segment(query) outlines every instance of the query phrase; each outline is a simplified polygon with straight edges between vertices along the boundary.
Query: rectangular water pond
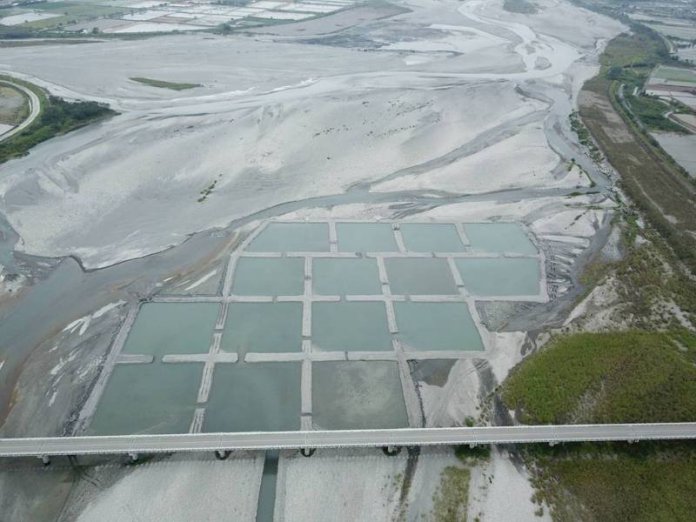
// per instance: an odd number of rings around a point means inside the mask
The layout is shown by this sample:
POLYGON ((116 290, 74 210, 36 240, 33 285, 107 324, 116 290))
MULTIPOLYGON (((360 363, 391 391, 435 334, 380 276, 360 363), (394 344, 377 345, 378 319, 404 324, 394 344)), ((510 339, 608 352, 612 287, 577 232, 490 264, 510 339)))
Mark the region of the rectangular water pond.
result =
POLYGON ((472 318, 466 303, 418 302, 395 302, 395 311, 400 340, 404 349, 412 351, 444 350, 449 351, 479 351, 484 349, 479 332, 472 318))
POLYGON ((464 225, 465 233, 469 240, 472 250, 481 252, 492 253, 506 253, 527 254, 532 255, 537 254, 537 250, 520 225, 515 223, 471 223, 464 225))
POLYGON ((188 433, 196 405, 198 391, 202 376, 203 365, 199 363, 171 364, 154 363, 152 364, 120 364, 116 366, 108 381, 88 430, 88 434, 97 435, 154 434, 173 433, 188 433))
POLYGON ((386 258, 385 264, 392 294, 399 295, 448 295, 457 294, 458 292, 450 267, 446 259, 436 258, 386 258))
POLYGON ((304 294, 304 259, 299 257, 276 257, 266 258, 240 257, 235 266, 232 293, 236 295, 275 296, 291 296, 304 294))
POLYGON ((312 304, 312 343, 315 348, 324 351, 379 351, 392 350, 391 336, 389 332, 385 304, 381 302, 343 302, 316 302, 312 304))
POLYGON ((316 429, 382 429, 408 427, 408 420, 397 363, 386 361, 341 361, 339 362, 314 362, 312 366, 312 408, 313 424, 316 429))
POLYGON ((379 277, 379 271, 376 259, 368 258, 314 258, 313 263, 313 290, 315 294, 324 295, 369 295, 382 294, 381 285, 379 277))
POLYGON ((320 252, 329 251, 329 232, 327 223, 291 223, 271 222, 251 242, 247 249, 248 251, 261 252, 320 252))
POLYGON ((337 223, 336 229, 339 252, 397 252, 398 248, 391 223, 337 223))
POLYGON ((279 431, 300 430, 301 397, 300 393, 301 363, 287 362, 269 362, 271 363, 235 364, 217 364, 214 371, 213 380, 204 420, 203 431, 208 432, 279 431))
POLYGON ((436 223, 431 224, 415 223, 402 223, 400 227, 406 250, 414 252, 461 252, 465 250, 464 245, 454 224, 436 223))
POLYGON ((247 352, 297 352, 302 350, 302 304, 297 302, 251 303, 237 303, 233 302, 228 305, 227 317, 221 344, 221 350, 228 352, 237 352, 241 361, 247 352))
POLYGON ((472 294, 478 296, 531 296, 540 294, 540 279, 541 271, 539 258, 461 258, 454 260, 466 289, 472 294))
POLYGON ((215 303, 146 303, 141 307, 122 351, 126 353, 159 356, 170 354, 188 354, 207 353, 210 347, 214 325, 219 311, 219 305, 215 303))

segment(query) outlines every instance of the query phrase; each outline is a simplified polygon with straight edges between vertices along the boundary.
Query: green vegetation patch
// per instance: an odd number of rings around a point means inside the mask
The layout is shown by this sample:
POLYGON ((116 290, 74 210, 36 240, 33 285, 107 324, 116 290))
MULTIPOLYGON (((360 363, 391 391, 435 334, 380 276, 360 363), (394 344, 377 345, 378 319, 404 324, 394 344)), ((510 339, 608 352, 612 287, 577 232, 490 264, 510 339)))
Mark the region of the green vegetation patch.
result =
POLYGON ((526 459, 531 465, 537 500, 546 502, 551 508, 553 519, 561 522, 581 520, 646 522, 662 521, 669 522, 693 520, 696 504, 693 486, 696 481, 696 446, 688 443, 639 443, 632 445, 620 444, 566 445, 552 449, 538 447, 528 449, 526 459))
POLYGON ((598 423, 680 422, 696 420, 696 336, 685 332, 667 333, 629 331, 613 333, 584 333, 560 337, 551 342, 549 347, 525 360, 506 380, 502 392, 503 401, 518 412, 520 421, 533 424, 587 422, 598 423))
MULTIPOLYGON (((577 111, 572 111, 569 117, 571 128, 576 134, 581 144, 588 149, 590 157, 596 162, 600 162, 603 158, 601 153, 592 139, 589 131, 582 122, 577 111)), ((576 163, 573 158, 573 163, 576 163)))
POLYGON ((619 171, 621 187, 627 194, 650 223, 666 241, 687 270, 696 275, 696 190, 693 182, 680 166, 644 131, 633 121, 633 117, 617 97, 618 84, 624 83, 628 92, 633 90, 631 83, 640 88, 656 64, 661 60, 671 60, 660 36, 648 29, 641 29, 637 26, 635 35, 621 35, 610 42, 601 58, 603 66, 600 75, 585 83, 579 98, 579 111, 583 121, 609 162, 619 171))
POLYGON ((160 88, 164 88, 178 91, 195 88, 197 87, 201 87, 201 84, 189 83, 183 83, 171 82, 141 77, 131 77, 130 80, 134 81, 150 86, 160 88))
POLYGON ((27 99, 25 95, 17 89, 0 83, 0 123, 13 126, 20 124, 28 116, 29 107, 27 99))
POLYGON ((671 60, 669 53, 664 42, 657 33, 642 25, 634 25, 632 34, 623 33, 612 40, 599 58, 602 65, 601 76, 614 80, 620 80, 632 86, 641 86, 650 75, 654 67, 662 62, 671 60))
POLYGON ((655 71, 653 75, 656 78, 661 78, 670 81, 675 81, 692 83, 696 83, 696 73, 693 69, 659 66, 655 71))
POLYGON ((0 143, 0 164, 12 158, 23 156, 34 146, 53 137, 66 133, 108 116, 118 114, 107 106, 96 102, 67 102, 60 98, 46 95, 34 86, 30 87, 36 92, 41 92, 40 98, 41 102, 41 113, 34 122, 21 132, 9 139, 0 143))
POLYGON ((124 7, 117 7, 86 2, 42 2, 31 5, 33 8, 53 14, 60 15, 52 18, 30 22, 19 26, 22 28, 38 30, 51 30, 58 29, 86 21, 100 18, 116 16, 128 12, 128 9, 124 7))
POLYGON ((641 95, 636 96, 628 94, 625 98, 631 110, 640 121, 652 130, 689 134, 687 130, 680 125, 668 119, 665 115, 672 109, 668 104, 655 97, 641 95))
POLYGON ((539 11, 536 5, 526 0, 504 0, 503 7, 506 11, 515 13, 528 14, 535 14, 539 11))
POLYGON ((673 330, 680 328, 683 324, 675 316, 672 304, 676 304, 684 318, 696 325, 696 283, 688 273, 680 267, 679 260, 663 238, 652 228, 639 229, 634 215, 627 215, 626 220, 627 224, 622 238, 626 254, 621 261, 604 265, 596 264, 583 276, 584 284, 593 285, 610 270, 617 281, 617 292, 623 305, 618 319, 629 322, 633 327, 646 330, 654 329, 673 330), (638 245, 635 240, 639 232, 648 241, 638 245))
POLYGON ((441 475, 440 486, 433 499, 433 506, 430 519, 439 522, 445 522, 462 520, 466 520, 468 497, 470 478, 470 470, 466 468, 462 468, 455 466, 448 466, 443 471, 441 475))

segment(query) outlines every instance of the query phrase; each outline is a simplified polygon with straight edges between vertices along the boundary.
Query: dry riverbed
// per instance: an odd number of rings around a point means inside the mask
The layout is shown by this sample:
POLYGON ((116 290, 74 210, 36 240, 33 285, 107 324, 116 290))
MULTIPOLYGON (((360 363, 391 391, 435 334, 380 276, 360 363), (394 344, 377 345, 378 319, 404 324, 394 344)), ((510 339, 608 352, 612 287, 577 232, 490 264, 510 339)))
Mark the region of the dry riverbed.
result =
MULTIPOLYGON (((548 303, 477 303, 486 328, 489 351, 484 359, 459 361, 443 368, 413 368, 428 425, 448 426, 493 421, 483 400, 536 343, 535 330, 562 323, 578 292, 577 276, 589 256, 608 242, 616 204, 608 168, 594 165, 585 155, 567 121, 581 82, 593 73, 602 43, 623 29, 618 23, 563 2, 543 0, 538 16, 503 12, 502 2, 406 1, 388 17, 357 20, 327 35, 315 20, 300 34, 290 31, 294 24, 226 37, 205 35, 167 36, 149 40, 107 41, 85 46, 44 46, 3 49, 3 65, 14 74, 31 80, 60 96, 108 102, 121 115, 39 145, 27 157, 7 162, 0 177, 0 209, 18 235, 14 258, 21 257, 28 277, 24 295, 8 303, 4 316, 37 329, 31 341, 18 345, 11 365, 20 392, 2 430, 11 435, 68 433, 128 306, 163 289, 176 293, 204 292, 219 284, 221 262, 236 242, 262 220, 271 217, 319 219, 433 218, 464 222, 498 220, 522 222, 543 252, 548 303), (128 78, 155 76, 160 80, 196 83, 203 87, 178 92, 137 84, 128 78), (43 255, 52 265, 36 276, 39 259, 43 255), (46 324, 29 321, 31 312, 52 319, 46 324), (72 256, 58 269, 53 267, 61 256, 72 256), (81 64, 79 75, 65 63, 81 64), (61 302, 66 303, 56 316, 49 315, 61 302), (51 420, 42 425, 36 412, 51 420)), ((318 518, 340 511, 348 519, 405 514, 409 520, 431 512, 442 470, 460 464, 450 451, 424 452, 419 456, 390 458, 375 451, 365 455, 280 456, 276 513, 291 521, 310 511, 318 518), (310 478, 317 489, 303 503, 294 488, 310 478)), ((27 500, 28 481, 11 478, 34 470, 1 471, 0 507, 21 518, 101 520, 113 505, 143 506, 136 492, 167 475, 173 489, 190 483, 182 462, 165 459, 142 469, 115 467, 94 471, 99 488, 80 483, 72 493, 53 484, 45 506, 27 500)), ((495 451, 489 460, 471 466, 468 512, 485 520, 501 519, 512 502, 516 516, 535 519, 526 472, 504 452, 495 451)), ((226 466, 202 461, 194 464, 210 476, 245 478, 234 506, 239 520, 253 520, 256 508, 253 491, 262 476, 258 462, 241 459, 226 466)), ((195 503, 198 518, 212 517, 229 504, 195 503)), ((159 502, 147 507, 152 518, 171 516, 171 505, 159 502)), ((81 482, 68 472, 55 471, 55 479, 81 482)), ((118 520, 136 519, 126 509, 118 520)))

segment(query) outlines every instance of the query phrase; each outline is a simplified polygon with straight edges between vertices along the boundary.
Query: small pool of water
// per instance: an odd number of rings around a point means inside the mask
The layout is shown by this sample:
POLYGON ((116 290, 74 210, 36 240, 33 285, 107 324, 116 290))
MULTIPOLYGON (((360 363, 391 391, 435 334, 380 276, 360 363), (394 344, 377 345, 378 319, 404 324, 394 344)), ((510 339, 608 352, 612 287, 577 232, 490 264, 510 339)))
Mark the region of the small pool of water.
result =
POLYGON ((400 340, 405 350, 442 350, 475 351, 484 349, 480 336, 466 303, 398 302, 394 305, 400 340))
POLYGON ((541 272, 540 261, 535 258, 462 258, 454 260, 467 292, 477 296, 525 296, 538 295, 540 291, 540 278, 541 272))
POLYGON ((342 361, 338 362, 313 362, 312 380, 313 394, 313 426, 318 429, 357 429, 400 428, 408 426, 408 420, 397 363, 386 361, 342 361))
POLYGON ((329 250, 329 232, 327 223, 285 223, 273 222, 268 224, 250 244, 247 248, 248 251, 267 252, 320 252, 329 250))
POLYGON ((122 351, 125 353, 151 355, 158 357, 167 354, 186 354, 207 353, 210 348, 212 332, 220 306, 215 303, 146 303, 141 308, 122 351))
POLYGON ((238 303, 234 302, 229 304, 221 345, 221 349, 226 352, 235 352, 239 354, 239 359, 243 360, 244 355, 249 352, 297 352, 302 350, 302 304, 297 302, 251 303, 238 303))
POLYGON ((292 362, 248 363, 216 364, 202 431, 209 432, 279 431, 300 430, 301 398, 300 394, 301 364, 292 362))
POLYGON ((313 260, 313 292, 320 295, 369 295, 382 294, 378 267, 376 259, 366 258, 349 258, 345 259, 317 258, 313 260))
POLYGON ((338 246, 339 251, 344 252, 395 252, 399 250, 395 238, 392 225, 388 223, 337 223, 336 227, 338 246))
POLYGON ((343 302, 316 302, 312 304, 312 340, 314 348, 325 351, 375 351, 392 350, 391 336, 389 332, 385 305, 381 302, 343 302))
POLYGON ((448 262, 444 259, 434 258, 386 258, 385 264, 392 294, 399 295, 450 295, 458 293, 448 262))
POLYGON ((88 430, 88 434, 97 435, 184 433, 189 431, 196 405, 197 395, 202 375, 202 364, 196 363, 174 364, 155 363, 149 364, 117 365, 110 377, 88 430))
POLYGON ((477 251, 491 253, 507 253, 528 254, 532 255, 538 253, 536 248, 519 224, 513 223, 470 223, 464 225, 465 233, 469 240, 472 250, 477 251))
POLYGON ((435 223, 431 224, 411 223, 402 223, 400 227, 406 250, 414 252, 463 252, 465 248, 461 240, 454 224, 443 224, 435 223))
POLYGON ((258 258, 250 257, 242 257, 237 260, 234 272, 234 279, 232 289, 232 294, 239 295, 293 296, 304 294, 304 259, 299 257, 258 258))

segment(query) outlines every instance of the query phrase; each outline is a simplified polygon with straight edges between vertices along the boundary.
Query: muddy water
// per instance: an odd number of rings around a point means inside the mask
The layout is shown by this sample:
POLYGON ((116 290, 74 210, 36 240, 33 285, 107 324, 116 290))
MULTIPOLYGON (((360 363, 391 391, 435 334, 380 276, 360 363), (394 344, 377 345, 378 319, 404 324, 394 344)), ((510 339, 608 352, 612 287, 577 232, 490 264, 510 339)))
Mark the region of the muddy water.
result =
MULTIPOLYGON (((229 237, 213 237, 208 234, 194 237, 179 247, 151 256, 126 262, 101 270, 85 272, 73 258, 64 258, 49 275, 24 291, 22 297, 0 312, 0 360, 5 360, 0 375, 0 418, 4 418, 7 411, 8 402, 22 367, 32 351, 55 336, 69 323, 77 318, 90 314, 107 304, 123 299, 132 302, 150 294, 155 290, 159 281, 196 265, 223 248, 229 243, 229 237)), ((43 346, 47 350, 51 346, 43 346)))

